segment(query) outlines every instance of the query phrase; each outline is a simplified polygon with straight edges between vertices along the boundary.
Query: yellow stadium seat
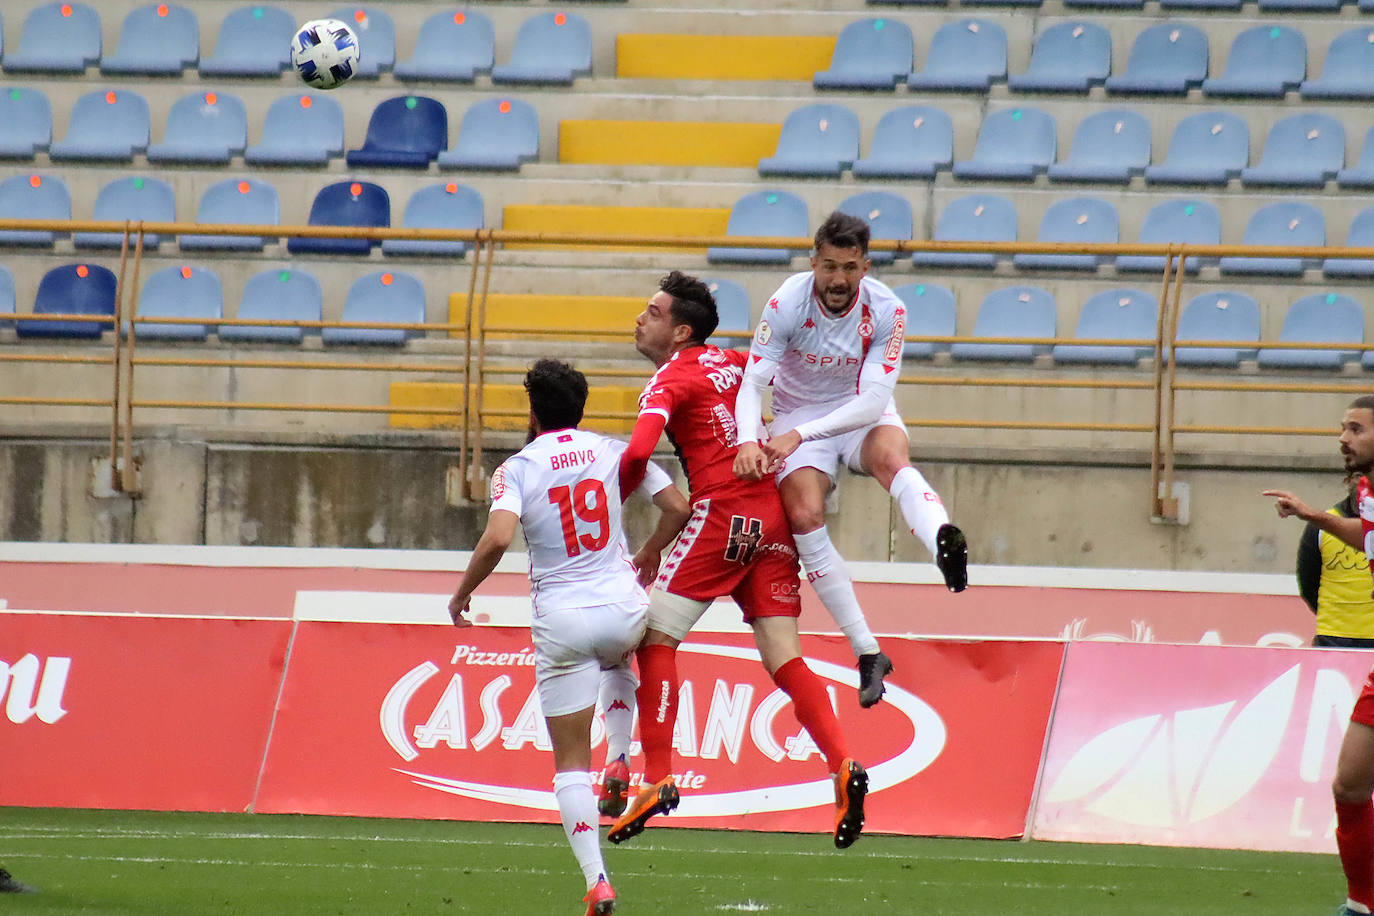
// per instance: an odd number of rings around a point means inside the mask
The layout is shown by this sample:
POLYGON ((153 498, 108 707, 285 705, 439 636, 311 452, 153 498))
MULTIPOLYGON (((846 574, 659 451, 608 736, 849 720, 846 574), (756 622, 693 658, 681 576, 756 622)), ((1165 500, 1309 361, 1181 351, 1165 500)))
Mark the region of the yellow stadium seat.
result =
MULTIPOLYGON (((728 224, 729 208, 646 207, 550 205, 512 205, 504 207, 503 230, 522 232, 618 236, 639 238, 662 237, 680 238, 724 235, 728 224)), ((597 251, 661 251, 705 254, 706 248, 685 248, 639 245, 607 246, 598 244, 597 251)), ((507 244, 508 249, 569 250, 586 250, 586 246, 532 243, 507 244)))
POLYGON ((774 153, 781 130, 779 123, 646 121, 570 119, 561 121, 559 127, 559 162, 571 164, 735 167, 756 169, 759 160, 774 153))
POLYGON ((628 33, 616 36, 617 77, 636 78, 723 80, 803 80, 810 84, 815 73, 829 68, 837 36, 760 36, 736 35, 645 34, 628 33))
MULTIPOLYGON (((488 331, 487 339, 571 339, 628 344, 632 342, 635 319, 645 306, 648 294, 642 296, 620 296, 492 293, 488 295, 486 310, 488 328, 509 328, 509 331, 488 331), (572 332, 606 330, 604 334, 568 334, 572 332)), ((469 310, 466 292, 451 294, 449 298, 449 322, 455 324, 465 324, 469 310)), ((453 331, 452 336, 463 337, 463 331, 453 331)))

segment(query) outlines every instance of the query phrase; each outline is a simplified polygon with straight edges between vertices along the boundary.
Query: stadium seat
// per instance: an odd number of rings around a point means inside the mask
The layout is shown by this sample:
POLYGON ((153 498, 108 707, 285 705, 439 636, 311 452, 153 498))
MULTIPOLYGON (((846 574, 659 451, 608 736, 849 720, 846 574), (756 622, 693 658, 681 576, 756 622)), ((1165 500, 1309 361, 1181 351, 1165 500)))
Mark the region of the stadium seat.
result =
MULTIPOLYGON (((398 272, 374 272, 361 277, 352 284, 346 298, 340 321, 347 322, 424 323, 426 319, 425 291, 420 282, 409 274, 398 272)), ((325 344, 360 344, 402 346, 409 339, 423 335, 419 330, 385 329, 323 328, 321 336, 325 344)))
MULTIPOLYGON (((1260 341, 1260 312, 1258 304, 1251 296, 1235 291, 1218 291, 1197 295, 1185 305, 1179 319, 1176 339, 1180 341, 1260 341)), ((1252 349, 1222 348, 1178 347, 1174 352, 1178 365, 1236 367, 1242 359, 1254 359, 1256 351, 1252 349)))
POLYGON ((818 103, 804 106, 791 112, 783 123, 774 156, 759 160, 758 171, 761 176, 790 176, 837 177, 852 165, 859 155, 859 120, 854 112, 842 105, 818 103))
MULTIPOLYGON (((1017 240, 1017 216, 1014 205, 1006 197, 978 194, 957 198, 946 205, 938 220, 933 239, 939 241, 1013 242, 1017 240)), ((994 267, 998 256, 992 253, 937 251, 918 251, 913 253, 913 264, 918 267, 969 267, 990 269, 994 267)))
MULTIPOLYGON (((1081 309, 1074 337, 1085 340, 1153 340, 1158 332, 1158 298, 1136 289, 1118 288, 1095 293, 1085 301, 1081 309)), ((1152 356, 1154 347, 1066 344, 1057 344, 1051 349, 1055 363, 1111 365, 1134 365, 1142 358, 1152 356)))
MULTIPOLYGON (((208 187, 200 199, 195 222, 204 225, 280 225, 280 207, 278 193, 272 185, 260 179, 233 178, 220 181, 208 187)), ((259 236, 229 236, 198 234, 184 234, 178 239, 181 250, 206 250, 261 251, 267 240, 259 236)))
POLYGON ((1206 36, 1198 27, 1176 21, 1168 21, 1148 27, 1138 34, 1133 44, 1125 73, 1107 79, 1105 84, 1108 92, 1125 94, 1184 95, 1191 88, 1199 86, 1208 74, 1208 44, 1206 36))
MULTIPOLYGON (((1050 206, 1043 215, 1037 241, 1049 243, 1115 243, 1119 241, 1119 221, 1116 207, 1111 203, 1092 197, 1061 199, 1050 206)), ((1044 254, 1025 253, 1013 255, 1014 267, 1025 269, 1095 270, 1099 266, 1100 256, 1095 254, 1044 254)))
MULTIPOLYGON (((1331 292, 1307 295, 1292 303, 1285 315, 1279 338, 1280 342, 1325 343, 1349 343, 1358 346, 1364 344, 1364 320, 1363 307, 1351 297, 1331 292)), ((1284 349, 1259 349, 1257 360, 1261 368, 1291 368, 1339 371, 1344 363, 1356 361, 1360 351, 1284 349)))
MULTIPOLYGON (((806 237, 810 235, 809 217, 805 201, 793 193, 780 190, 761 190, 741 196, 732 207, 726 229, 726 236, 767 237, 806 237)), ((708 263, 725 263, 788 264, 795 253, 787 249, 710 247, 708 251, 708 263)))
POLYGON ((388 13, 375 7, 343 7, 325 17, 344 21, 356 32, 361 53, 353 78, 377 80, 382 72, 392 70, 394 66, 396 44, 394 23, 388 13))
POLYGON ((1353 166, 1341 169, 1336 175, 1338 186, 1345 188, 1374 188, 1374 128, 1370 128, 1364 136, 1359 157, 1353 166))
POLYGON ((1136 10, 1144 8, 1144 0, 1064 0, 1063 4, 1066 8, 1087 7, 1120 10, 1132 9, 1136 10))
MULTIPOLYGON (((909 202, 903 197, 884 191, 869 191, 852 195, 840 203, 836 210, 864 220, 870 226, 870 241, 910 241, 913 237, 913 213, 909 202)), ((886 265, 895 262, 895 251, 870 251, 870 258, 873 264, 886 265)))
POLYGON ((1165 162, 1145 168, 1146 183, 1224 185, 1249 164, 1249 130, 1245 121, 1235 114, 1224 111, 1205 111, 1185 117, 1176 127, 1171 137, 1165 162))
POLYGON ((1025 73, 1009 75, 1007 85, 1011 91, 1087 93, 1094 86, 1103 84, 1110 74, 1112 51, 1111 36, 1103 26, 1087 21, 1054 23, 1035 38, 1028 68, 1025 73))
POLYGON ((99 64, 101 72, 108 75, 143 75, 180 76, 186 68, 195 66, 199 58, 200 28, 195 14, 187 7, 158 3, 133 9, 124 19, 115 53, 104 57, 99 64))
MULTIPOLYGON (((1247 223, 1241 244, 1263 246, 1321 247, 1326 245, 1324 218, 1320 210, 1308 203, 1297 201, 1283 201, 1265 206, 1253 213, 1247 223)), ((1224 274, 1256 274, 1301 276, 1306 265, 1303 258, 1251 258, 1229 256, 1220 258, 1220 271, 1224 274)))
POLYGON ((34 7, 24 20, 17 51, 7 51, 2 62, 6 73, 30 73, 79 74, 100 59, 102 46, 100 16, 92 7, 80 3, 66 2, 51 2, 34 7))
MULTIPOLYGON (((702 278, 716 302, 719 321, 717 327, 717 331, 737 331, 750 332, 753 328, 750 303, 748 293, 739 283, 723 278, 702 278)), ((706 342, 724 348, 740 348, 747 347, 749 342, 748 338, 733 338, 713 335, 706 342)))
POLYGON ((1332 39, 1327 48, 1322 73, 1315 79, 1307 79, 1300 84, 1299 93, 1302 98, 1363 99, 1374 98, 1374 27, 1362 26, 1342 32, 1332 39))
MULTIPOLYGON (((1328 258, 1323 263, 1322 267, 1324 275, 1331 276, 1370 278, 1374 276, 1374 259, 1328 258)), ((1374 207, 1369 207, 1356 214, 1351 224, 1345 243, 1345 247, 1374 247, 1374 207)))
MULTIPOLYGON (((1220 245, 1221 229, 1220 216, 1214 205, 1206 201, 1194 199, 1164 201, 1153 206, 1144 217, 1138 240, 1142 244, 1169 244, 1220 245)), ((1163 272, 1166 261, 1165 256, 1145 255, 1119 255, 1116 260, 1117 271, 1163 272)), ((1184 265, 1185 273, 1194 274, 1201 268, 1200 258, 1189 257, 1184 265)))
MULTIPOLYGON (((953 337, 957 331, 957 305, 953 292, 945 286, 927 283, 912 283, 896 287, 892 290, 906 305, 906 336, 933 336, 953 337)), ((903 344, 903 358, 933 358, 936 353, 949 351, 950 343, 913 341, 903 344)))
POLYGON ((219 278, 213 271, 197 266, 182 265, 163 268, 150 275, 142 286, 136 313, 137 319, 158 318, 204 318, 208 324, 137 323, 136 335, 139 340, 189 340, 204 341, 209 333, 216 328, 215 322, 222 317, 222 290, 219 278))
POLYGON ((1343 0, 1259 0, 1258 7, 1261 12, 1320 12, 1331 13, 1338 12, 1343 0))
MULTIPOLYGON (((976 317, 972 337, 1017 337, 1054 338, 1057 332, 1057 306, 1052 295, 1037 286, 1013 286, 995 290, 984 299, 976 317)), ((954 343, 950 349, 953 359, 1017 361, 1030 362, 1039 354, 1050 352, 1050 345, 1021 344, 954 343)))
MULTIPOLYGON (((53 314, 107 316, 112 320, 115 313, 116 276, 113 272, 99 265, 69 264, 53 268, 46 272, 38 284, 33 311, 37 314, 53 314)), ((16 333, 20 338, 53 337, 98 339, 102 332, 113 328, 113 321, 97 322, 58 321, 28 319, 16 321, 16 333)))
POLYGON ((488 170, 517 171, 523 162, 537 160, 539 155, 539 121, 537 113, 529 103, 516 99, 485 99, 472 105, 464 114, 454 146, 438 156, 437 163, 443 169, 488 170))
POLYGON ((867 156, 855 161, 852 171, 856 178, 933 178, 938 170, 950 168, 953 156, 953 129, 949 115, 935 107, 911 105, 892 110, 884 114, 876 126, 867 156))
MULTIPOLYGON (((176 219, 175 195, 172 188, 165 180, 149 177, 126 177, 112 180, 102 187, 96 197, 93 213, 94 220, 172 222, 176 219)), ((75 232, 73 242, 76 248, 122 248, 124 235, 119 232, 75 232)), ((163 238, 155 233, 144 233, 143 248, 157 250, 163 238)), ((131 234, 130 243, 131 251, 136 241, 131 234)))
POLYGON ((1075 131, 1068 156, 1063 162, 1050 164, 1047 173, 1051 181, 1127 184, 1133 176, 1142 174, 1149 164, 1151 152, 1151 131, 1149 123, 1141 113, 1126 109, 1111 109, 1093 113, 1081 121, 1075 131))
MULTIPOLYGON (((484 224, 484 202, 479 192, 469 187, 451 182, 430 185, 416 190, 411 196, 404 210, 402 226, 406 228, 420 228, 466 230, 481 229, 484 224)), ((382 253, 390 255, 416 255, 463 256, 471 243, 460 241, 387 239, 382 242, 382 253)))
POLYGON ((863 90, 891 90, 912 71, 914 55, 913 37, 909 26, 899 20, 883 18, 868 18, 849 23, 842 30, 836 42, 829 69, 817 72, 812 83, 818 89, 863 90))
POLYGON ((290 67, 290 45, 297 23, 290 13, 277 7, 254 5, 233 10, 225 16, 220 25, 215 50, 211 56, 200 60, 199 72, 202 77, 275 77, 290 67))
MULTIPOLYGON (((341 181, 326 186, 317 193, 311 208, 308 224, 314 226, 363 226, 390 227, 390 200, 386 190, 376 184, 354 181, 341 181)), ((377 242, 375 239, 360 239, 308 238, 298 237, 289 239, 288 250, 292 253, 332 253, 366 255, 377 242)))
POLYGON ((45 94, 39 90, 15 87, 0 89, 0 159, 32 159, 38 152, 48 149, 52 138, 52 117, 50 104, 45 94))
MULTIPOLYGON (((274 268, 255 274, 245 285, 235 318, 244 320, 283 321, 322 321, 322 293, 318 280, 308 272, 298 269, 274 268)), ((218 336, 222 341, 300 344, 308 329, 271 325, 220 325, 218 336)), ((318 328, 311 328, 308 333, 318 333, 318 328)))
POLYGON ((993 112, 986 116, 979 131, 972 159, 953 163, 953 174, 956 178, 991 179, 1032 181, 1037 175, 1045 172, 1057 155, 1057 130, 1053 117, 1040 109, 1028 107, 993 112))
POLYGON ((1297 89, 1306 76, 1307 62, 1306 40, 1303 33, 1289 26, 1261 25, 1242 31, 1232 42, 1222 74, 1202 81, 1202 93, 1208 96, 1282 98, 1288 91, 1297 89))
MULTIPOLYGON (((65 183, 59 177, 31 174, 13 176, 0 183, 0 219, 38 219, 71 220, 70 194, 65 183)), ((50 231, 0 230, 0 245, 31 246, 47 247, 53 244, 56 234, 50 231)))
POLYGON ((150 141, 150 116, 147 101, 138 93, 122 89, 92 91, 77 98, 72 107, 68 128, 64 140, 51 144, 50 155, 54 161, 93 161, 130 162, 135 155, 146 152, 150 141))
POLYGON ((1288 116, 1275 123, 1267 135, 1259 164, 1241 170, 1241 184, 1247 186, 1278 186, 1322 188, 1328 180, 1334 179, 1343 167, 1346 141, 1344 129, 1340 121, 1329 115, 1316 112, 1304 112, 1288 116))
POLYGON ((477 75, 490 73, 494 65, 494 29, 491 21, 485 14, 472 10, 444 10, 428 17, 420 27, 411 59, 396 63, 394 74, 397 80, 472 83, 477 75))
POLYGON ((590 74, 592 67, 592 36, 590 26, 584 18, 576 14, 550 12, 535 14, 521 24, 517 32, 509 62, 493 68, 490 79, 498 84, 571 85, 577 76, 590 74))
POLYGON ((371 117, 364 145, 347 153, 346 161, 349 167, 392 167, 425 169, 448 145, 447 114, 443 105, 435 99, 422 96, 407 95, 386 100, 378 104, 371 117))
MULTIPOLYGON (((0 315, 13 315, 16 311, 16 297, 13 277, 8 268, 0 264, 0 315)), ((0 327, 11 326, 14 322, 0 319, 0 327)))
POLYGON ((944 24, 935 32, 928 49, 924 68, 907 76, 908 88, 915 90, 949 90, 986 91, 993 82, 1005 79, 1007 70, 1007 39, 1004 29, 994 22, 986 20, 964 19, 944 24))
POLYGON ((171 106, 161 143, 150 146, 146 156, 150 162, 194 164, 227 164, 234 155, 243 154, 246 144, 246 112, 243 102, 236 96, 221 93, 195 91, 180 98, 171 106))
POLYGON ((275 100, 267 110, 261 137, 258 143, 247 148, 244 153, 245 162, 250 165, 294 165, 325 166, 332 157, 342 156, 344 143, 344 120, 342 108, 334 98, 317 93, 293 93, 275 100))

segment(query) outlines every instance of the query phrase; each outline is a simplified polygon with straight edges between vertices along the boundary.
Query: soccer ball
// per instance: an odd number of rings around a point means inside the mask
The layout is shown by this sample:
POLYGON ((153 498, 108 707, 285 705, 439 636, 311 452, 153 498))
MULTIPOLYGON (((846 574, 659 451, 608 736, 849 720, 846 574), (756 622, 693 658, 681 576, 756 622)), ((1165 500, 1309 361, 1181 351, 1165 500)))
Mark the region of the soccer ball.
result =
POLYGON ((297 29, 291 44, 291 62, 297 73, 304 82, 314 88, 326 90, 336 88, 351 78, 355 72, 360 58, 360 51, 356 35, 346 23, 331 18, 306 22, 297 29))

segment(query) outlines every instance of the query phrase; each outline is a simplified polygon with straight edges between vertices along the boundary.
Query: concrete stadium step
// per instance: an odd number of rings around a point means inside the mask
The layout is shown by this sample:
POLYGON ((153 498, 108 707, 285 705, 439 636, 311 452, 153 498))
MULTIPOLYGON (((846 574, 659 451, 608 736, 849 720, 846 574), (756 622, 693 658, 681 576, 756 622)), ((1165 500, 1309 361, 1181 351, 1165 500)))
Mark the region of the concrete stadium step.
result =
MULTIPOLYGON (((392 382, 389 389, 389 404, 396 411, 389 415, 389 426, 398 429, 449 429, 462 427, 465 411, 476 409, 474 392, 469 386, 453 382, 392 382), (403 413, 404 407, 445 408, 452 412, 447 415, 403 413)), ((625 435, 632 431, 642 385, 609 384, 598 382, 590 386, 582 428, 598 432, 625 435)), ((488 383, 483 390, 483 425, 486 430, 520 432, 528 427, 529 403, 522 384, 488 383)), ((587 375, 595 377, 595 370, 587 370, 587 375)))

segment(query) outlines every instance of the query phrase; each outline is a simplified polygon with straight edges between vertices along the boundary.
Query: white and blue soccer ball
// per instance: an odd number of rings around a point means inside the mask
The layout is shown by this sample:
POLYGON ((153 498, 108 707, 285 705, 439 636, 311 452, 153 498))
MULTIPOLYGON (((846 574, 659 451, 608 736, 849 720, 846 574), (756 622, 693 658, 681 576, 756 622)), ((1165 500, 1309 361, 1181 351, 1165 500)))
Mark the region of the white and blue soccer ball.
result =
POLYGON ((311 87, 326 90, 333 89, 348 81, 358 69, 360 50, 356 33, 344 22, 332 18, 305 22, 296 31, 291 44, 291 63, 299 77, 311 87))

